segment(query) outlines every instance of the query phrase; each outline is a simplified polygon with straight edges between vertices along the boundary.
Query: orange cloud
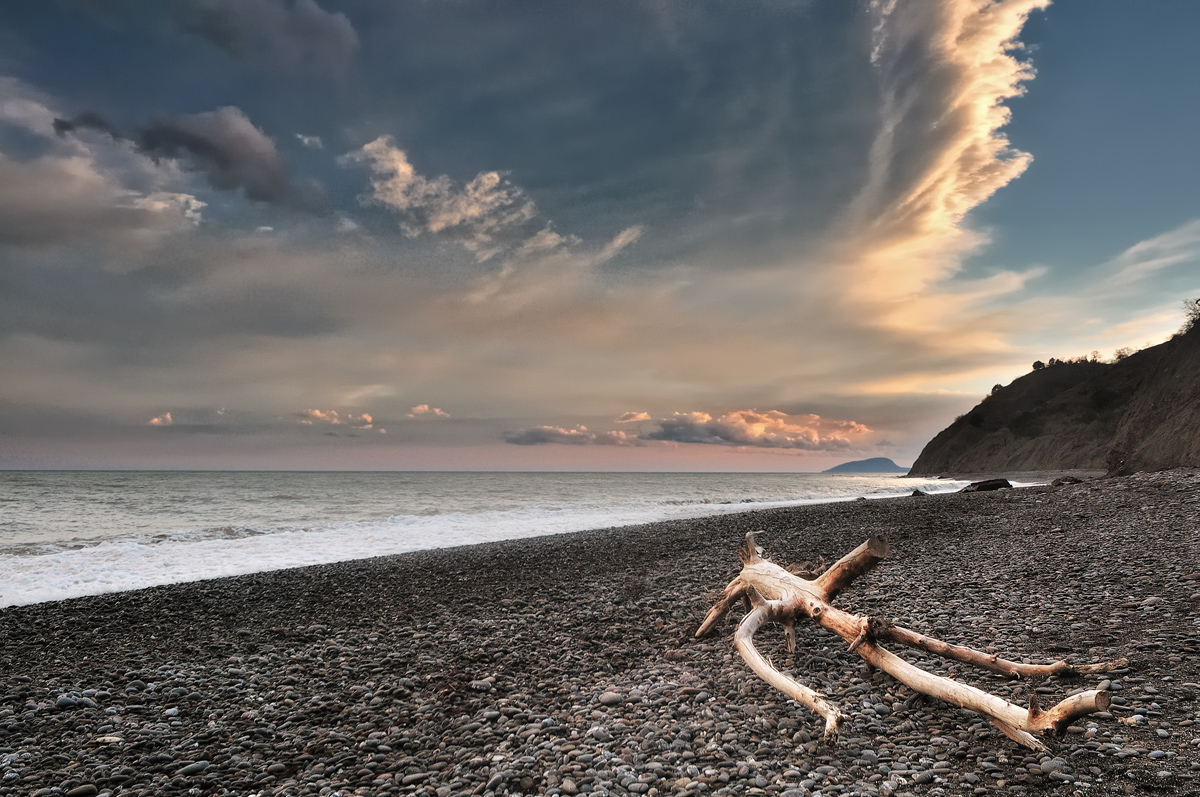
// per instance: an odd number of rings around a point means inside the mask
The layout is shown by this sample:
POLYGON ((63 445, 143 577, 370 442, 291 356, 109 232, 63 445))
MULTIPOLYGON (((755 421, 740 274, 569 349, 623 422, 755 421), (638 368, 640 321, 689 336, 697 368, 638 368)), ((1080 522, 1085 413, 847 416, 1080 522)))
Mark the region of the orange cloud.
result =
POLYGON ((335 410, 310 409, 296 414, 303 425, 310 425, 317 423, 325 423, 333 425, 347 425, 363 429, 371 429, 373 425, 373 417, 367 413, 356 415, 348 412, 344 417, 335 410))
POLYGON ((672 442, 812 450, 848 449, 856 440, 872 431, 858 422, 826 419, 814 414, 791 415, 776 411, 739 410, 727 413, 716 418, 705 412, 677 413, 671 418, 659 421, 660 429, 645 435, 646 439, 672 442))
POLYGON ((407 413, 407 417, 411 418, 422 417, 429 417, 446 418, 450 417, 448 413, 439 408, 433 407, 427 404, 421 404, 412 407, 409 413, 407 413))
POLYGON ((148 423, 148 425, 155 426, 168 426, 173 424, 173 419, 170 412, 167 412, 162 415, 152 418, 148 423))
POLYGON ((632 411, 621 414, 616 420, 619 423, 627 423, 650 420, 651 416, 646 412, 639 412, 632 411))
MULTIPOLYGON (((814 414, 792 415, 777 411, 751 410, 736 410, 716 417, 704 412, 676 413, 670 418, 658 421, 656 430, 641 434, 631 434, 621 431, 595 432, 582 425, 572 428, 553 426, 541 426, 504 433, 505 442, 518 445, 611 445, 624 446, 644 444, 648 441, 819 451, 847 449, 872 431, 868 427, 855 421, 826 419, 814 414)), ((645 413, 625 413, 634 420, 646 420, 649 416, 645 413)))

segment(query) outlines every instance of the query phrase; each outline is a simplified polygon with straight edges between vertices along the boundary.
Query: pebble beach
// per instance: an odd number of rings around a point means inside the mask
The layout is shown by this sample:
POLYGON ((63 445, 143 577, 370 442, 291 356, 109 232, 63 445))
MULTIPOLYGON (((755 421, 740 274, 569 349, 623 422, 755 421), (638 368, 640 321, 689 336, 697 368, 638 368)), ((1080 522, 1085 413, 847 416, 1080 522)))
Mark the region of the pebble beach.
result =
POLYGON ((405 554, 0 609, 0 795, 484 795, 815 795, 1200 794, 1200 471, 1178 470, 1063 485, 792 507, 405 554), (1021 748, 975 713, 924 697, 865 665, 840 639, 811 624, 797 626, 797 652, 789 656, 781 628, 766 627, 757 635, 758 648, 784 671, 829 697, 848 716, 836 747, 821 744, 822 720, 757 679, 731 649, 736 610, 715 638, 692 638, 708 607, 740 567, 736 551, 746 532, 761 530, 766 556, 780 563, 838 558, 875 533, 891 542, 890 557, 836 599, 841 608, 883 617, 933 636, 1029 662, 1129 660, 1126 668, 1074 679, 1017 682, 918 652, 891 648, 913 662, 1024 705, 1033 692, 1044 707, 1079 689, 1112 689, 1111 709, 1079 720, 1046 754, 1021 748))

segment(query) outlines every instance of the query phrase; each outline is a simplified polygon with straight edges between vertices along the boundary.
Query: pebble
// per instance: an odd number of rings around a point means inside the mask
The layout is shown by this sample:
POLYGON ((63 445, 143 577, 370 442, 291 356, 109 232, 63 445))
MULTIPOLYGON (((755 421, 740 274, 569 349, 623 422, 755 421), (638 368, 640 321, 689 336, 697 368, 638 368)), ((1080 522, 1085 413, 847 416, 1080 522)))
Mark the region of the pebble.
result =
POLYGON ((179 775, 187 777, 204 773, 210 766, 209 761, 198 761, 187 765, 178 770, 179 775))
POLYGON ((606 691, 600 695, 598 699, 600 704, 606 706, 616 706, 621 704, 625 701, 621 694, 611 691, 606 691))
POLYGON ((415 794, 433 797, 534 794, 853 795, 1033 794, 1063 787, 1098 792, 1117 782, 1139 789, 1153 774, 1167 790, 1195 782, 1195 694, 1200 683, 1200 611, 1189 601, 1195 557, 1161 557, 1161 550, 1195 552, 1200 472, 1187 471, 1084 482, 1066 491, 1037 488, 799 507, 411 554, 0 610, 0 797, 77 794, 415 794), (843 609, 886 617, 927 634, 1033 662, 1131 659, 1128 668, 1070 681, 1007 681, 931 656, 905 652, 905 658, 1024 706, 1032 687, 1044 708, 1076 689, 1110 688, 1121 702, 1078 723, 1047 755, 1020 748, 977 715, 914 694, 884 674, 868 671, 841 641, 811 624, 797 626, 797 651, 789 655, 778 627, 765 627, 757 639, 763 654, 847 712, 838 746, 823 746, 819 719, 754 677, 729 644, 738 608, 713 639, 694 640, 695 627, 736 568, 740 537, 761 528, 767 556, 786 561, 834 560, 877 529, 892 540, 892 555, 837 599, 843 609))

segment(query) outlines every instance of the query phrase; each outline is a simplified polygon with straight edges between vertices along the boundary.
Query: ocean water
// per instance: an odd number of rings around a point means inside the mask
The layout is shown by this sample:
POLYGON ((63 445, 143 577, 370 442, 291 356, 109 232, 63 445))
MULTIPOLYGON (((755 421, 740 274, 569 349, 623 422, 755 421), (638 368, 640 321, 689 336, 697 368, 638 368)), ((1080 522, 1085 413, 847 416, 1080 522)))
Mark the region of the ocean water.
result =
POLYGON ((953 492, 966 482, 878 475, 636 473, 486 473, 108 472, 0 472, 0 606, 19 605, 182 582, 428 549, 790 505, 905 495, 918 487, 929 492, 953 492))

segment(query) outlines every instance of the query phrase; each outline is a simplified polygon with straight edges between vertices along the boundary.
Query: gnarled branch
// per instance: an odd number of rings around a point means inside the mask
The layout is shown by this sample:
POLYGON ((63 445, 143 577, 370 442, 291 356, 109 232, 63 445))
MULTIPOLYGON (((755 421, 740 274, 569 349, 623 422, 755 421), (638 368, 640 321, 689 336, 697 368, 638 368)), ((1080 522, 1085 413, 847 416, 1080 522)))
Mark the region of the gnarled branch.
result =
POLYGON ((1013 677, 1040 677, 1102 672, 1127 665, 1125 659, 1092 665, 1071 665, 1061 661, 1046 665, 1019 664, 963 646, 954 645, 893 625, 882 619, 851 614, 831 605, 830 600, 886 557, 890 546, 881 536, 872 537, 816 578, 805 579, 764 558, 751 532, 741 550, 743 569, 709 611, 695 636, 702 637, 713 633, 721 619, 740 598, 751 607, 739 624, 734 637, 735 648, 755 673, 776 688, 824 717, 826 742, 835 742, 842 714, 820 694, 778 671, 759 653, 753 642, 753 634, 767 621, 784 624, 789 650, 795 650, 794 621, 803 614, 844 639, 868 665, 886 672, 916 691, 988 716, 1001 731, 1022 745, 1038 750, 1047 749, 1039 737, 1046 734, 1062 735, 1071 722, 1082 716, 1107 709, 1111 698, 1107 691, 1090 690, 1071 696, 1043 712, 1034 699, 1026 709, 972 686, 932 674, 882 648, 879 641, 888 640, 1013 677))

